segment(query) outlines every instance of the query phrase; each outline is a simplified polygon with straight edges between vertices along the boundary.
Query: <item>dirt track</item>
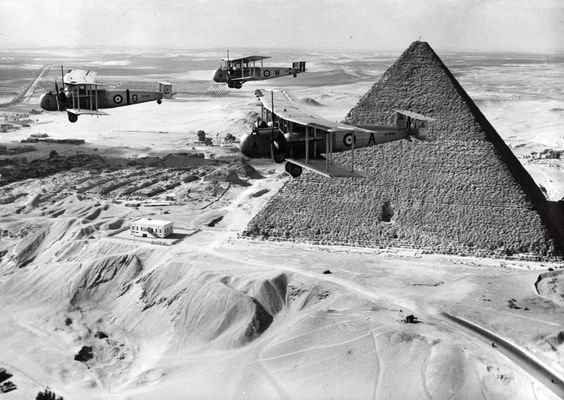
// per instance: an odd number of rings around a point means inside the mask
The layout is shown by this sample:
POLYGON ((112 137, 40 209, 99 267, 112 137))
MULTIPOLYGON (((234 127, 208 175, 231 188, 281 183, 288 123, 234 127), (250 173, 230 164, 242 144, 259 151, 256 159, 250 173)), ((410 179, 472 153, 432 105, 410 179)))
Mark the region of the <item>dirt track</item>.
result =
POLYGON ((19 94, 14 97, 11 101, 1 104, 0 103, 0 107, 5 107, 17 104, 24 100, 28 96, 32 95, 35 88, 41 79, 42 79, 46 72, 50 70, 51 65, 45 65, 41 70, 37 77, 28 85, 21 90, 19 94))

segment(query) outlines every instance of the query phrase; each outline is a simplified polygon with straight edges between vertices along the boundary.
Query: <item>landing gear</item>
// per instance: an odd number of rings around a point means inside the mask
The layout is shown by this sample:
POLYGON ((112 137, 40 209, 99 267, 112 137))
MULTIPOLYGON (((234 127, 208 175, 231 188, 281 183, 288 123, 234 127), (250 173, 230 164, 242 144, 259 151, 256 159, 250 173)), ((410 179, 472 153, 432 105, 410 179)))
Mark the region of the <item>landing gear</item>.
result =
POLYGON ((161 98, 160 100, 159 98, 157 101, 157 104, 161 104, 162 102, 161 98))
POLYGON ((285 156, 284 154, 280 154, 275 152, 273 156, 273 161, 278 164, 283 162, 285 160, 285 156))
POLYGON ((78 117, 78 115, 74 114, 69 112, 68 115, 68 119, 71 123, 75 123, 77 121, 78 117))
POLYGON ((292 176, 294 178, 295 178, 299 177, 302 173, 302 167, 293 163, 289 162, 287 162, 285 166, 285 168, 286 172, 292 176))

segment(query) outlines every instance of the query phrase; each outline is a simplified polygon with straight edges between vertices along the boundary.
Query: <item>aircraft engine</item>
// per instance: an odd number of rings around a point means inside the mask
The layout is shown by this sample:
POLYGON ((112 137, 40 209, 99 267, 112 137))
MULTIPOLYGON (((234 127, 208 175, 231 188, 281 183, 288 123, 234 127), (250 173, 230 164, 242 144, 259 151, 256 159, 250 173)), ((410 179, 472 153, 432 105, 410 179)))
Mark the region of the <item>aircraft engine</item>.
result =
POLYGON ((240 151, 246 156, 250 158, 272 158, 275 162, 280 163, 284 161, 288 150, 288 144, 283 134, 277 129, 268 128, 256 128, 249 134, 242 135, 240 139, 240 151))
POLYGON ((41 95, 39 102, 41 108, 47 111, 58 111, 59 108, 57 95, 50 92, 49 93, 45 93, 41 95))

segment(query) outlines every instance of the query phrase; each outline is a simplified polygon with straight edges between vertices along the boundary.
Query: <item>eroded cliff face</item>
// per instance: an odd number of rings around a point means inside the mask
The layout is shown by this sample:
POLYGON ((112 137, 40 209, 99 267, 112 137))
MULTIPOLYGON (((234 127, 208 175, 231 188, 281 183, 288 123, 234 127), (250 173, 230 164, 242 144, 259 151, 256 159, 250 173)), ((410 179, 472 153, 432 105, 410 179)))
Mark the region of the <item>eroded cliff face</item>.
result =
MULTIPOLYGON (((355 163, 370 179, 329 179, 310 173, 290 181, 249 224, 245 234, 291 240, 371 246, 406 246, 448 253, 462 253, 480 255, 530 253, 537 255, 551 255, 557 253, 559 240, 558 228, 547 215, 545 198, 529 175, 440 59, 426 42, 414 42, 363 97, 344 119, 349 124, 393 124, 394 109, 411 110, 437 119, 428 133, 429 140, 422 142, 400 141, 355 151, 355 163)), ((335 155, 336 162, 350 164, 350 153, 335 155)))

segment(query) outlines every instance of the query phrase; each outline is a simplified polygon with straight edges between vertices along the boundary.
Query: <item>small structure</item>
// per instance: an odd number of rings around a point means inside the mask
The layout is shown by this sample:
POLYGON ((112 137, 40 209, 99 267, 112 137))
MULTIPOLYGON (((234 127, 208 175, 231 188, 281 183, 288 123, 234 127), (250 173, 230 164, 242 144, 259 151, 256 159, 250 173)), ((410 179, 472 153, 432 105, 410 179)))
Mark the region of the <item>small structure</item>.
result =
POLYGON ((134 236, 143 237, 147 237, 164 238, 170 236, 173 232, 173 222, 164 220, 155 220, 148 218, 140 218, 132 223, 130 229, 130 234, 134 236))
POLYGON ((172 85, 170 82, 162 81, 163 82, 159 82, 159 92, 163 93, 163 98, 167 99, 171 99, 173 95, 172 89, 172 85))

